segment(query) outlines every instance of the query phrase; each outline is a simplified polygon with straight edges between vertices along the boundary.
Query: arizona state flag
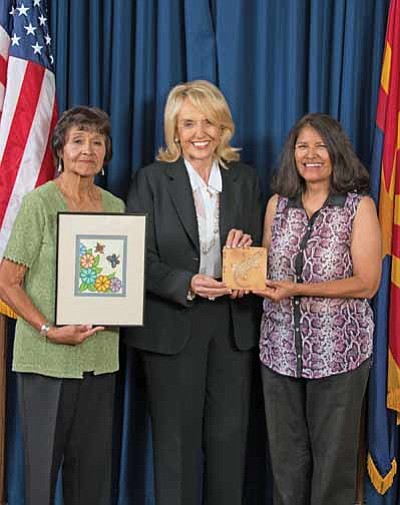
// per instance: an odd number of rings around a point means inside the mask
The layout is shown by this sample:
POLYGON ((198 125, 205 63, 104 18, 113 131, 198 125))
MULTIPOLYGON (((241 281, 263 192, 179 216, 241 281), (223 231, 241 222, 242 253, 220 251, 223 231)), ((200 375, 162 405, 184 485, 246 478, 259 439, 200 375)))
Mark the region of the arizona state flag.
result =
POLYGON ((396 453, 397 439, 397 425, 400 419, 400 157, 399 153, 400 145, 400 0, 392 0, 390 5, 376 119, 376 128, 371 169, 372 186, 375 199, 379 196, 379 217, 383 242, 382 253, 383 265, 381 285, 374 302, 376 327, 375 334, 373 367, 370 380, 368 421, 369 425, 369 440, 368 473, 377 492, 383 495, 390 488, 397 471, 396 453))

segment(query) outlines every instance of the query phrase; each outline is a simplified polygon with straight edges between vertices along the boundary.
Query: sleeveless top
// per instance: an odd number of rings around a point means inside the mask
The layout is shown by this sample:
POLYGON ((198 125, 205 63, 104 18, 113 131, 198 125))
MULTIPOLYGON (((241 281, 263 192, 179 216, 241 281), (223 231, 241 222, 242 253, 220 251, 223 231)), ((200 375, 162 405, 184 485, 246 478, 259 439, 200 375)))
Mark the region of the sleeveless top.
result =
MULTIPOLYGON (((350 298, 305 297, 300 296, 284 299, 276 303, 265 298, 261 328, 260 357, 263 364, 277 373, 291 377, 320 378, 342 373, 355 369, 372 354, 373 324, 372 310, 367 299, 350 298)), ((353 224, 357 209, 362 197, 354 192, 343 195, 331 195, 320 210, 309 219, 301 203, 301 198, 278 198, 276 213, 272 226, 271 244, 268 253, 268 278, 272 280, 290 280, 303 283, 315 283, 352 277, 353 269, 350 247, 353 224)))

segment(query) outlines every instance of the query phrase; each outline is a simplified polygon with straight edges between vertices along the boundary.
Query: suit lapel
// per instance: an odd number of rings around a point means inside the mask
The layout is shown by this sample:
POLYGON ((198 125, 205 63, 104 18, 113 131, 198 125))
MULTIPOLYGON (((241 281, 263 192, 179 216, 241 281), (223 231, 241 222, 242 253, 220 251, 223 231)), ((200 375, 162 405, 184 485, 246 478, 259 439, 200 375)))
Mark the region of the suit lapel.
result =
MULTIPOLYGON (((180 220, 188 235, 199 252, 199 244, 198 227, 196 214, 190 181, 187 172, 183 159, 179 159, 176 163, 170 164, 167 168, 167 175, 169 183, 169 191, 174 205, 180 220)), ((237 226, 236 213, 237 203, 240 197, 240 190, 237 176, 237 172, 233 166, 228 170, 220 167, 222 179, 222 192, 220 198, 220 235, 221 245, 225 244, 226 238, 230 229, 237 226)))
POLYGON ((180 220, 188 235, 199 252, 199 244, 198 227, 192 192, 190 182, 183 159, 179 159, 176 163, 170 164, 167 168, 167 174, 169 182, 169 191, 174 205, 180 220))
POLYGON ((237 171, 232 167, 227 170, 226 168, 220 167, 222 178, 222 190, 220 204, 220 233, 221 247, 225 244, 227 235, 230 229, 237 226, 236 219, 236 211, 240 196, 239 193, 239 186, 237 178, 237 171))

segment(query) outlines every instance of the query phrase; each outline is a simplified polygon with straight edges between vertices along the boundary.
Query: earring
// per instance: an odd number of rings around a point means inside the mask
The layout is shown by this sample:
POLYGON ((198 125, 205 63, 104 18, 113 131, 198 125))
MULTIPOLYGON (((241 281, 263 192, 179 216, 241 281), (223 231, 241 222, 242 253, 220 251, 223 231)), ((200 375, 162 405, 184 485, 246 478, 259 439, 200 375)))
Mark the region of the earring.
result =
POLYGON ((60 174, 63 170, 63 165, 62 160, 60 157, 58 160, 57 168, 57 172, 60 174))
POLYGON ((102 167, 101 171, 101 175, 104 176, 105 174, 104 167, 102 167))
POLYGON ((175 143, 179 143, 180 142, 179 138, 175 138, 174 141, 175 143))

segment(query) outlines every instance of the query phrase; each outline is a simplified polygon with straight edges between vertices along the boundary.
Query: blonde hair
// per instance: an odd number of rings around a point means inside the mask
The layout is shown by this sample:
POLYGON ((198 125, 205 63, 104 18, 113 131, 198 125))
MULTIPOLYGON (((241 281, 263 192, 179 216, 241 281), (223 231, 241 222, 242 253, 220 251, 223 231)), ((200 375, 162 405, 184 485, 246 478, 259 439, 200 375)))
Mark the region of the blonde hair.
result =
POLYGON ((205 80, 195 80, 175 86, 169 93, 166 104, 164 114, 164 128, 166 148, 160 148, 156 159, 160 161, 170 162, 174 162, 182 155, 182 151, 180 143, 176 141, 177 119, 183 103, 186 98, 214 124, 221 128, 221 135, 220 142, 215 152, 215 159, 223 166, 227 168, 224 162, 238 161, 240 157, 238 151, 240 150, 229 145, 229 143, 234 134, 235 128, 229 107, 224 97, 221 92, 216 86, 205 80))

